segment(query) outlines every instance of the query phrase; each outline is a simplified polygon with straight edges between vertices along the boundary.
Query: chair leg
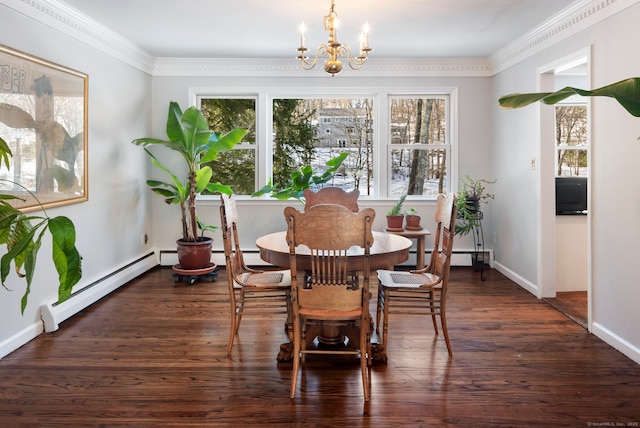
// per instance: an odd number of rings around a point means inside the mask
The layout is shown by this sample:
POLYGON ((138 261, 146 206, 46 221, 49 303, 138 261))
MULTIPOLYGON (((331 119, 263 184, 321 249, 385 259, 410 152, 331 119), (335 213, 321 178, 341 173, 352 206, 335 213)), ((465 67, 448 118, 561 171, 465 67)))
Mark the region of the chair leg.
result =
POLYGON ((450 341, 448 333, 446 318, 443 308, 441 308, 440 311, 440 315, 443 333, 448 351, 449 355, 451 356, 453 355, 450 341))
POLYGON ((432 321, 435 333, 437 335, 439 334, 436 317, 437 316, 435 308, 434 293, 433 289, 428 292, 432 321))
POLYGON ((367 340, 369 325, 369 320, 365 319, 366 320, 361 321, 360 336, 360 358, 361 372, 363 387, 363 392, 365 401, 369 401, 369 395, 368 372, 368 357, 367 353, 368 347, 367 340))
POLYGON ((299 322, 294 322, 293 330, 294 338, 293 363, 290 398, 295 398, 295 394, 297 385, 297 381, 298 373, 300 365, 300 349, 301 335, 300 326, 299 322))
POLYGON ((387 348, 388 332, 389 310, 390 303, 389 299, 391 298, 390 293, 385 292, 383 308, 383 332, 382 334, 383 348, 386 355, 387 348))
POLYGON ((238 327, 237 324, 237 320, 235 304, 236 303, 232 302, 230 322, 231 322, 230 329, 230 333, 228 345, 227 354, 230 355, 232 351, 233 344, 238 327))
POLYGON ((375 330, 377 334, 379 334, 379 330, 382 308, 382 303, 384 299, 384 289, 382 288, 382 284, 379 284, 377 300, 376 311, 376 323, 375 330))

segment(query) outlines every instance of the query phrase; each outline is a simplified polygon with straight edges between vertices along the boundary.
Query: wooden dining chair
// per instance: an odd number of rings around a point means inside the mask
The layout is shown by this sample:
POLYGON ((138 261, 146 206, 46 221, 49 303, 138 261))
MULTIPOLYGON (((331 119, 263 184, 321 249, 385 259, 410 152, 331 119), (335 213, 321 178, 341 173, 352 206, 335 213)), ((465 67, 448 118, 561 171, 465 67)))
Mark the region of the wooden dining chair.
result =
POLYGON ((308 208, 304 213, 288 206, 284 212, 288 227, 287 240, 289 247, 292 288, 293 332, 293 367, 290 398, 295 397, 299 367, 307 354, 343 354, 359 356, 365 401, 369 399, 369 369, 371 354, 371 318, 369 312, 369 284, 370 248, 373 243, 372 224, 376 213, 371 207, 355 213, 342 206, 334 204, 322 204, 308 208), (312 340, 318 331, 340 331, 341 327, 354 327, 358 335, 358 339, 350 338, 348 344, 335 342, 333 346, 315 346, 312 340), (356 274, 350 272, 347 260, 347 251, 354 246, 360 247, 364 254, 364 270, 356 274), (296 248, 301 245, 308 247, 311 255, 311 270, 299 275, 297 271, 296 248))
POLYGON ((305 200, 305 210, 313 206, 320 204, 336 204, 344 206, 353 212, 359 212, 358 199, 360 194, 358 189, 347 191, 337 187, 325 187, 315 192, 310 189, 306 189, 303 193, 305 200))
MULTIPOLYGON (((229 294, 231 307, 231 322, 228 346, 228 354, 231 354, 235 337, 238 333, 242 317, 245 313, 258 314, 290 314, 290 303, 291 278, 289 270, 258 270, 250 268, 245 264, 239 240, 237 226, 237 213, 235 197, 222 194, 221 199, 220 214, 227 273, 229 294)), ((290 335, 288 321, 285 325, 285 329, 290 335)))
MULTIPOLYGON (((449 355, 453 355, 448 333, 446 318, 446 298, 455 228, 456 213, 455 194, 439 194, 437 198, 437 207, 435 219, 436 227, 434 242, 429 264, 423 269, 406 272, 387 270, 377 270, 379 282, 376 316, 376 331, 379 335, 381 314, 383 319, 382 347, 384 352, 381 358, 386 360, 386 354, 388 335, 389 314, 431 315, 432 320, 436 335, 438 334, 437 317, 440 318, 443 334, 449 355)), ((415 325, 421 329, 421 324, 415 325)))

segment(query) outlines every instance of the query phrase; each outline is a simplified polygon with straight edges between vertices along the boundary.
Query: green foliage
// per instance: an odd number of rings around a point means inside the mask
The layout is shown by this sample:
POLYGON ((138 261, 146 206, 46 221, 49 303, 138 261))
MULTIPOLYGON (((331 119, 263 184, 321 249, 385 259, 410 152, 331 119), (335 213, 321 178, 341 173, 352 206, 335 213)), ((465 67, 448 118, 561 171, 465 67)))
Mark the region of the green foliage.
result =
POLYGON ((460 180, 462 187, 457 194, 456 198, 457 218, 455 229, 455 234, 461 236, 468 234, 475 227, 479 225, 479 220, 478 211, 481 203, 485 203, 489 199, 495 199, 494 195, 486 191, 486 185, 495 183, 496 180, 491 181, 483 179, 475 180, 465 174, 465 178, 460 180))
POLYGON ((640 117, 640 77, 626 79, 609 85, 592 90, 585 90, 571 87, 567 87, 555 92, 530 93, 505 95, 499 98, 499 104, 502 108, 506 108, 510 109, 523 107, 538 101, 548 104, 555 104, 573 95, 588 96, 603 96, 615 98, 629 113, 636 117, 640 117))
MULTIPOLYGON (((22 199, 10 194, 0 194, 0 244, 6 245, 6 252, 0 260, 0 277, 3 287, 7 288, 5 284, 12 262, 18 276, 25 278, 27 286, 21 301, 21 311, 23 314, 27 304, 36 265, 37 256, 41 247, 42 239, 48 229, 52 240, 52 259, 59 276, 58 302, 63 302, 70 296, 73 286, 78 283, 82 275, 81 264, 81 257, 75 246, 76 233, 74 223, 66 216, 48 217, 43 206, 34 194, 19 184, 12 181, 1 179, 21 187, 31 195, 39 205, 43 215, 26 215, 11 205, 8 201, 22 199)), ((0 158, 6 167, 9 168, 9 159, 13 154, 4 139, 0 138, 0 158)))
MULTIPOLYGON (((248 130, 243 140, 244 142, 255 147, 256 135, 255 136, 256 116, 255 99, 204 98, 201 103, 201 110, 207 121, 210 129, 214 129, 220 132, 225 133, 239 127, 248 130)), ((250 194, 255 191, 255 155, 256 151, 251 148, 247 149, 240 149, 236 149, 218 153, 218 158, 205 164, 213 170, 211 181, 216 182, 229 183, 234 193, 239 194, 250 194)), ((209 194, 205 189, 204 194, 209 194)))
POLYGON ((414 208, 408 208, 410 209, 405 212, 405 216, 417 216, 419 215, 416 209, 414 208))
POLYGON ((291 175, 290 181, 284 187, 276 187, 270 183, 251 195, 257 197, 264 195, 268 195, 279 200, 296 199, 304 204, 304 199, 303 195, 304 191, 312 186, 316 187, 320 187, 331 180, 344 161, 348 156, 348 152, 344 152, 326 162, 327 169, 323 173, 315 172, 310 165, 303 166, 298 170, 294 171, 291 175))
POLYGON ((403 194, 399 199, 389 211, 387 211, 386 215, 400 215, 402 210, 402 206, 407 196, 407 194, 403 194))
POLYGON ((273 182, 276 187, 286 187, 292 174, 300 167, 310 164, 314 154, 316 135, 316 128, 312 124, 312 119, 317 112, 308 106, 303 99, 274 99, 273 104, 274 149, 273 160, 273 182))
MULTIPOLYGON (((238 144, 247 133, 245 129, 237 128, 223 135, 218 132, 211 131, 207 121, 202 112, 193 105, 183 112, 176 102, 170 102, 166 131, 169 140, 164 140, 153 138, 140 138, 132 141, 134 145, 142 146, 151 159, 152 164, 167 174, 172 181, 147 180, 147 185, 151 187, 152 191, 164 197, 167 204, 180 204, 183 240, 195 242, 198 238, 198 230, 205 230, 198 226, 198 220, 196 214, 196 196, 203 192, 232 194, 231 188, 218 182, 212 183, 213 170, 207 163, 215 160, 220 152, 228 151, 238 144), (173 173, 156 158, 146 147, 155 145, 162 145, 172 150, 181 156, 187 169, 187 177, 183 178, 179 177, 173 173)), ((206 226, 210 230, 214 226, 206 226)))

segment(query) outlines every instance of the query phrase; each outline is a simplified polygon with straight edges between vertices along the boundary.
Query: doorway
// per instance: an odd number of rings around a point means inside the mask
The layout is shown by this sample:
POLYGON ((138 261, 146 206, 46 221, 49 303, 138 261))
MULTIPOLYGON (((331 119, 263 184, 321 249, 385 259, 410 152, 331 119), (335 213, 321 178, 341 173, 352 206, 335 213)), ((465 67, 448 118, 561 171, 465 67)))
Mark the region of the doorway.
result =
MULTIPOLYGON (((539 273, 540 293, 539 297, 586 329, 590 327, 590 218, 588 210, 564 215, 556 211, 557 179, 580 177, 586 178, 587 208, 590 200, 590 177, 589 98, 573 96, 551 107, 541 108, 540 161, 540 230, 538 247, 540 256, 539 273), (575 121, 569 127, 563 120, 576 111, 581 111, 583 115, 580 123, 582 135, 571 135, 575 130, 575 121)), ((586 49, 540 69, 540 91, 556 91, 567 86, 581 88, 590 88, 590 61, 589 50, 586 49)))

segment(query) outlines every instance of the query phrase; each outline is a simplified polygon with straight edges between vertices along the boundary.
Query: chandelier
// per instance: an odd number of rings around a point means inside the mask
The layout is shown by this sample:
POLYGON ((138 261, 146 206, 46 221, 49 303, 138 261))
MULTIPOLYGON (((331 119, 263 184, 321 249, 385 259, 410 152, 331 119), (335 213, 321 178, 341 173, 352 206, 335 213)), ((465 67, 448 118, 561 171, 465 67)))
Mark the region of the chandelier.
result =
POLYGON ((314 68, 320 56, 328 57, 325 61, 324 66, 324 70, 334 76, 342 70, 342 62, 339 57, 344 57, 348 62, 349 66, 354 70, 359 70, 367 60, 369 52, 373 50, 368 45, 368 25, 366 24, 360 36, 359 44, 360 43, 358 55, 354 57, 348 45, 340 43, 337 39, 336 33, 336 29, 338 22, 337 14, 335 11, 335 1, 332 0, 329 14, 324 17, 324 29, 329 32, 329 39, 327 43, 320 44, 313 60, 306 56, 306 51, 310 50, 305 45, 305 33, 306 29, 303 22, 300 28, 301 34, 301 46, 296 50, 300 53, 297 57, 300 61, 303 69, 310 70, 314 68))

